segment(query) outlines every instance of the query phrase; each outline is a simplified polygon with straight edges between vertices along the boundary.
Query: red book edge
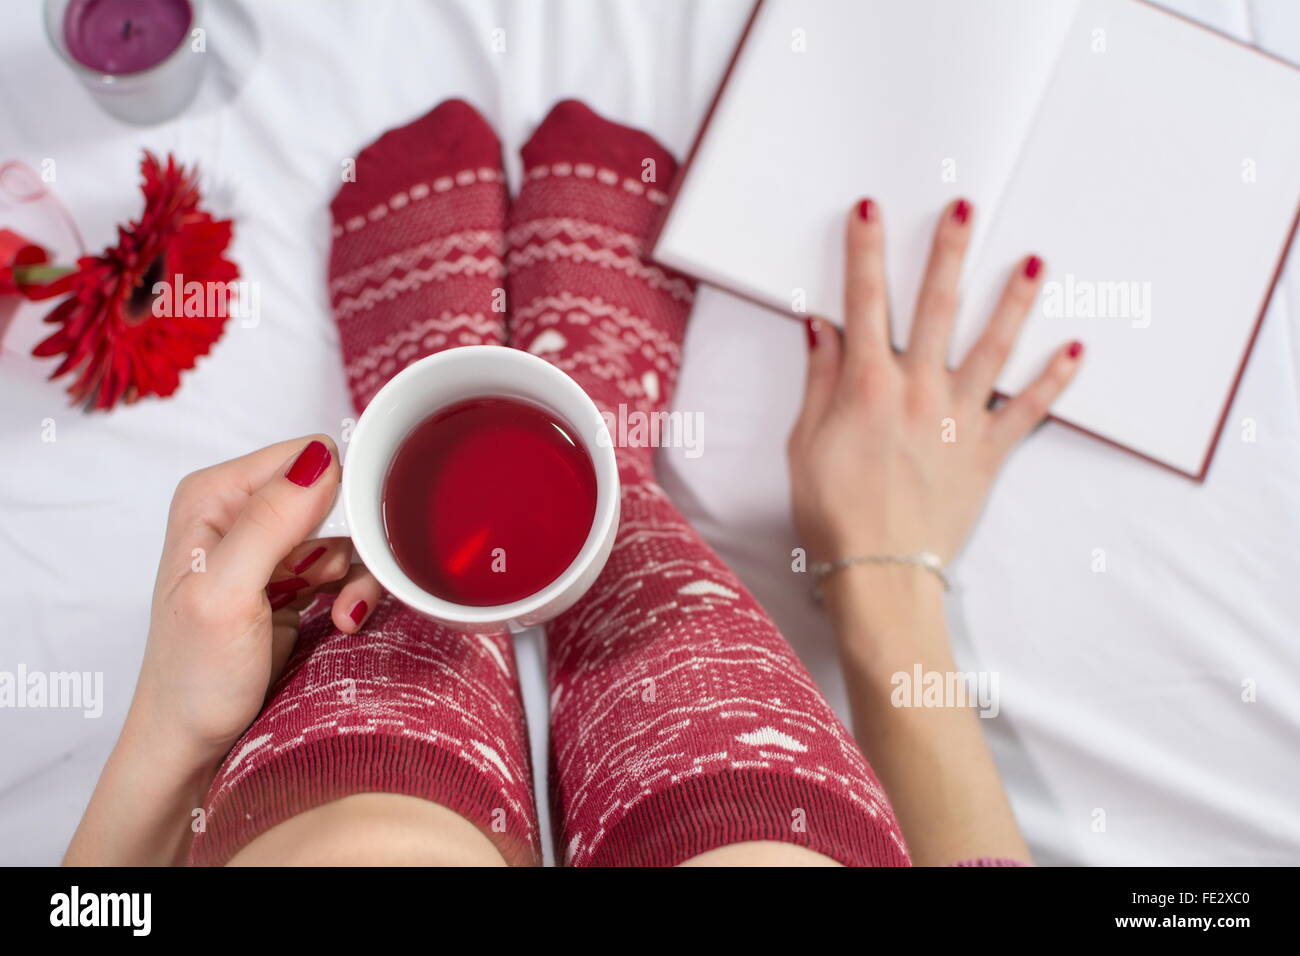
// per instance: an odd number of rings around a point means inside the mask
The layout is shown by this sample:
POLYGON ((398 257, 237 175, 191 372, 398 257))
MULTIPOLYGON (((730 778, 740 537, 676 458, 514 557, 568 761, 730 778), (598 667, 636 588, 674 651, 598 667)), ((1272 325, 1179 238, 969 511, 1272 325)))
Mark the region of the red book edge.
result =
MULTIPOLYGON (((1283 271, 1300 223, 1300 202, 1296 212, 1231 385, 1199 472, 1189 472, 1050 413, 1047 418, 1078 432, 1179 475, 1204 484, 1269 306, 1283 271)), ((681 165, 668 192, 668 198, 649 239, 650 258, 655 259, 658 244, 681 187, 693 163, 764 1, 756 0, 738 41, 685 160, 681 165)), ((1134 0, 1269 59, 1295 69, 1300 69, 1296 64, 1148 0, 1134 0)), ((773 305, 748 294, 703 279, 699 280, 784 317, 802 321, 806 316, 773 305)), ((1000 398, 1009 397, 997 392, 1000 398)))

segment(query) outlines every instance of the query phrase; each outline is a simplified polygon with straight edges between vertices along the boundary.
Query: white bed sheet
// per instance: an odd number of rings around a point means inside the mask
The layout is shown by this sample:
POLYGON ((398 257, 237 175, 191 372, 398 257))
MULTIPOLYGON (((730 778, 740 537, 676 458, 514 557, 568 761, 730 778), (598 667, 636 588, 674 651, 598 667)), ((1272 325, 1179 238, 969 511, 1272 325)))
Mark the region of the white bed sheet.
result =
MULTIPOLYGON (((0 159, 55 160, 57 191, 75 213, 92 249, 110 242, 114 222, 135 213, 138 152, 143 145, 201 162, 213 207, 238 221, 234 253, 247 278, 262 283, 261 325, 231 330, 174 397, 91 417, 74 411, 23 348, 35 340, 37 308, 20 313, 0 355, 0 600, 5 620, 0 669, 103 671, 106 699, 100 720, 60 710, 0 710, 0 864, 55 863, 64 849, 126 710, 147 629, 149 595, 168 502, 176 481, 188 471, 287 436, 318 430, 336 434, 349 411, 324 286, 328 205, 344 161, 381 132, 456 94, 475 102, 501 133, 513 182, 519 178, 515 150, 555 100, 576 95, 608 115, 651 130, 679 156, 687 149, 748 11, 750 0, 560 0, 556 2, 242 2, 210 0, 208 22, 211 69, 198 104, 177 121, 143 132, 102 115, 45 45, 36 3, 11 10, 0 43, 0 159), (506 52, 492 51, 495 28, 505 29, 506 52), (41 441, 45 420, 55 421, 57 441, 41 441)), ((1300 307, 1300 274, 1290 269, 1265 324, 1208 481, 1201 487, 1057 426, 1045 426, 1012 458, 956 575, 964 586, 953 616, 963 665, 1000 672, 1003 714, 986 723, 1022 822, 1043 863, 1299 863, 1300 721, 1300 406, 1295 308, 1300 307), (1257 700, 1242 702, 1242 681, 1256 681, 1257 700), (1105 549, 1107 571, 1091 570, 1096 548, 1105 549), (1256 425, 1256 441, 1242 440, 1244 419, 1256 425)), ((705 416, 704 456, 664 451, 661 474, 676 500, 772 612, 842 713, 845 705, 825 621, 791 575, 783 441, 802 387, 802 329, 721 292, 702 290, 692 322, 677 405, 705 416)), ((1208 0, 1176 8, 1300 60, 1300 8, 1283 0, 1208 0)), ((535 637, 520 646, 536 757, 544 767, 545 697, 535 637)), ((30 211, 0 205, 0 220, 66 249, 66 239, 29 221, 30 211)))

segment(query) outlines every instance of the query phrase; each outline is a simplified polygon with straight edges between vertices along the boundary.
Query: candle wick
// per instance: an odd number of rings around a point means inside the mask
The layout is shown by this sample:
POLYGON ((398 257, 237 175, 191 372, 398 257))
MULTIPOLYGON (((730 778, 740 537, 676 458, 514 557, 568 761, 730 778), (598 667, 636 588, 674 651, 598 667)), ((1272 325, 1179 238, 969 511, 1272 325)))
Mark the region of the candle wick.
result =
POLYGON ((131 33, 132 23, 128 17, 124 23, 122 34, 122 39, 128 39, 131 33))

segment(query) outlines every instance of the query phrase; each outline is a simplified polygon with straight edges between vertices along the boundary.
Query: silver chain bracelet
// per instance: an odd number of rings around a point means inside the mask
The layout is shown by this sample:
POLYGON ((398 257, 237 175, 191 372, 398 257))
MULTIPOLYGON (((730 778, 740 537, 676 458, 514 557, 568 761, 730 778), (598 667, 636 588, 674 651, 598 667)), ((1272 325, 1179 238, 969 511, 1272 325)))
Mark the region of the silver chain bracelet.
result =
POLYGON ((933 552, 922 551, 901 555, 872 555, 848 557, 832 561, 811 563, 809 569, 814 576, 813 595, 819 602, 822 598, 821 585, 831 575, 846 568, 857 565, 880 565, 913 566, 923 568, 936 576, 946 592, 951 589, 950 582, 940 558, 933 552))

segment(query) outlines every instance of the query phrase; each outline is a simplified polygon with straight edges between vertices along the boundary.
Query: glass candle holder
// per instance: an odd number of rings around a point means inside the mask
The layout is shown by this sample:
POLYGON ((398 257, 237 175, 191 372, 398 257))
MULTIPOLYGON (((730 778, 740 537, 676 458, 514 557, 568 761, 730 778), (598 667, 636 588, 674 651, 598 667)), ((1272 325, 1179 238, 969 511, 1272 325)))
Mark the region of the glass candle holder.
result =
POLYGON ((205 38, 199 23, 202 0, 44 0, 44 22, 49 41, 106 112, 127 122, 144 125, 159 123, 178 114, 195 98, 205 61, 205 38))

